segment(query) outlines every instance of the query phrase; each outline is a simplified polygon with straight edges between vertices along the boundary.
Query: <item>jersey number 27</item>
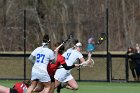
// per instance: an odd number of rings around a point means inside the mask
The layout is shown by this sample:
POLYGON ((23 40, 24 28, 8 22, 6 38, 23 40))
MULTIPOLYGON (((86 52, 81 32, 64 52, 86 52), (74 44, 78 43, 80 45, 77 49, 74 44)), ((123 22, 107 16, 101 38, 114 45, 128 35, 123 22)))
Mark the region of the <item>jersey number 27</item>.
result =
POLYGON ((44 62, 45 54, 37 54, 37 58, 36 56, 37 60, 38 64, 39 62, 43 63, 44 62))

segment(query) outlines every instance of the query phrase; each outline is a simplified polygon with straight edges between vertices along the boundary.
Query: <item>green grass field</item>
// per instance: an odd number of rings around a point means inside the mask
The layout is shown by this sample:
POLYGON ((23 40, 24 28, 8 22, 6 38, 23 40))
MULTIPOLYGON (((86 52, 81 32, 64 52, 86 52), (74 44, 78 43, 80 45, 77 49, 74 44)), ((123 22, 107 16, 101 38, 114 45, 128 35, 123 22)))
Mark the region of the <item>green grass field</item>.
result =
MULTIPOLYGON (((60 93, 139 93, 140 91, 140 83, 123 83, 125 82, 121 83, 115 82, 111 83, 105 82, 78 82, 79 86, 79 90, 75 91, 73 91, 66 89, 62 89, 62 92, 60 93)), ((0 80, 0 85, 3 85, 8 87, 12 87, 12 85, 17 81, 15 80, 0 80)))

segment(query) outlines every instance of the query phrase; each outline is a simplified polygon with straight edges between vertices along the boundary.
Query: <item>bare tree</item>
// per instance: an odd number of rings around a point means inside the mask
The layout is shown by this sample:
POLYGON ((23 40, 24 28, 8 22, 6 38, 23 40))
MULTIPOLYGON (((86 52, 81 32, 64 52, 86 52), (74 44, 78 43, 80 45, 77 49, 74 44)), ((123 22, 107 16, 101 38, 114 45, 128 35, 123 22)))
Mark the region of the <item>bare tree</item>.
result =
MULTIPOLYGON (((41 41, 42 37, 44 33, 48 33, 50 36, 52 42, 51 45, 52 45, 56 42, 66 38, 67 36, 70 32, 74 32, 75 36, 75 38, 79 39, 84 45, 88 42, 86 41, 89 36, 94 36, 97 40, 100 35, 100 33, 105 32, 105 4, 106 0, 3 0, 1 1, 0 2, 0 28, 1 26, 0 33, 0 37, 1 41, 0 44, 0 48, 2 51, 13 50, 20 50, 24 49, 22 43, 23 39, 24 38, 20 37, 18 42, 14 36, 18 36, 22 35, 23 23, 23 10, 26 9, 27 11, 27 16, 26 14, 27 22, 27 46, 29 50, 39 45, 41 41), (6 22, 4 23, 3 19, 6 14, 6 22), (6 7, 3 6, 3 5, 5 1, 6 1, 6 7), (10 34, 10 39, 7 38, 10 34), (6 24, 4 28, 3 24, 6 24), (9 40, 7 44, 6 40, 9 40), (32 42, 33 44, 30 43, 32 42)), ((137 43, 140 43, 139 39, 140 35, 139 32, 140 26, 139 28, 140 22, 140 10, 139 12, 140 6, 140 0, 108 0, 109 10, 109 16, 108 14, 109 22, 109 50, 125 50, 129 46, 134 46, 136 42, 137 43)), ((96 50, 105 50, 106 44, 105 44, 100 47, 96 50)))

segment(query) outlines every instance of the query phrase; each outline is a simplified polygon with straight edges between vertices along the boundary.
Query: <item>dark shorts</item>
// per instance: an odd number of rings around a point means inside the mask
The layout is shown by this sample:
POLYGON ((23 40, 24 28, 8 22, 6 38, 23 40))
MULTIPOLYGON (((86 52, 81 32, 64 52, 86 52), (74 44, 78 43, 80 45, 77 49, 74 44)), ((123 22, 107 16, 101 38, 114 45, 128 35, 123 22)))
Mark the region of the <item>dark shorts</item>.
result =
POLYGON ((10 88, 10 93, 18 93, 16 89, 10 88))
POLYGON ((55 82, 55 80, 54 76, 50 76, 51 80, 51 82, 55 82))

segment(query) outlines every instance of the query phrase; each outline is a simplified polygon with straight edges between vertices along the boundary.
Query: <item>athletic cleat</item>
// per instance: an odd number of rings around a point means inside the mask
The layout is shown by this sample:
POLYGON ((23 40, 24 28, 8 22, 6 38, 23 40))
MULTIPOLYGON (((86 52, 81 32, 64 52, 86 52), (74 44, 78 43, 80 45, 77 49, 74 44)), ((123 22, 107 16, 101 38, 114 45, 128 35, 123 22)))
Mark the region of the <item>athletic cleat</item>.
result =
POLYGON ((60 83, 59 86, 57 88, 57 93, 61 93, 60 92, 62 88, 60 83))

